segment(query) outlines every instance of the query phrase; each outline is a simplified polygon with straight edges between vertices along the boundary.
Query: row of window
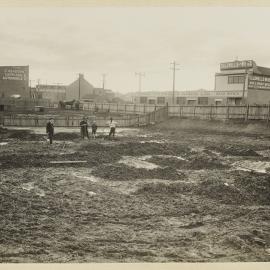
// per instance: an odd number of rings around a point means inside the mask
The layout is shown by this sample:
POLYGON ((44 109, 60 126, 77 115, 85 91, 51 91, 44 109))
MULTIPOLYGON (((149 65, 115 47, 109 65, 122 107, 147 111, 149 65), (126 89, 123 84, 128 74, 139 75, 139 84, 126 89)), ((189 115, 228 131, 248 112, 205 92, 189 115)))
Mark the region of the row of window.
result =
MULTIPOLYGON (((143 104, 159 104, 157 105, 165 104, 166 102, 166 98, 164 97, 157 97, 157 99, 147 99, 147 97, 140 97, 140 103, 143 104)), ((183 105, 187 103, 187 104, 192 103, 193 100, 189 100, 187 101, 186 97, 176 97, 176 104, 183 105)), ((203 105, 207 105, 208 103, 208 97, 199 97, 198 100, 198 104, 203 105)))
MULTIPOLYGON (((188 99, 185 97, 176 97, 176 104, 179 105, 209 105, 209 98, 207 97, 200 97, 192 99, 188 99)), ((155 99, 149 99, 147 100, 147 97, 140 97, 140 101, 144 101, 144 103, 140 102, 142 104, 147 104, 147 102, 148 100, 148 104, 153 104, 153 105, 157 104, 157 105, 161 104, 165 104, 165 97, 158 97, 157 99, 157 103, 155 99)), ((240 105, 242 99, 240 98, 228 98, 227 101, 228 104, 235 105, 240 105)), ((221 105, 223 101, 219 100, 215 100, 214 104, 217 105, 221 105)))
POLYGON ((243 76, 228 76, 228 84, 243 84, 245 80, 245 77, 243 76))

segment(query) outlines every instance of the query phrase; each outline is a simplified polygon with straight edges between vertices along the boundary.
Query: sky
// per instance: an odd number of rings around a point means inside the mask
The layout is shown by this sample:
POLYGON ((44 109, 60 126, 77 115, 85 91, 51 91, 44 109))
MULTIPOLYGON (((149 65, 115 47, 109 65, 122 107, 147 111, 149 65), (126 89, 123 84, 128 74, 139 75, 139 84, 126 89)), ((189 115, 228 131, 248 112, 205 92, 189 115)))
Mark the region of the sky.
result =
POLYGON ((142 80, 142 91, 171 91, 173 74, 171 68, 171 64, 174 60, 179 64, 176 73, 176 90, 214 89, 214 74, 219 71, 219 63, 237 60, 254 60, 258 65, 270 67, 270 8, 254 8, 204 7, 91 7, 86 8, 72 7, 61 8, 55 7, 43 8, 0 8, 0 65, 29 65, 31 84, 35 85, 40 78, 40 83, 49 83, 70 84, 78 77, 78 73, 83 73, 85 78, 96 87, 102 87, 102 74, 106 74, 105 88, 124 93, 138 91, 138 78, 134 72, 144 72, 146 76, 142 80))

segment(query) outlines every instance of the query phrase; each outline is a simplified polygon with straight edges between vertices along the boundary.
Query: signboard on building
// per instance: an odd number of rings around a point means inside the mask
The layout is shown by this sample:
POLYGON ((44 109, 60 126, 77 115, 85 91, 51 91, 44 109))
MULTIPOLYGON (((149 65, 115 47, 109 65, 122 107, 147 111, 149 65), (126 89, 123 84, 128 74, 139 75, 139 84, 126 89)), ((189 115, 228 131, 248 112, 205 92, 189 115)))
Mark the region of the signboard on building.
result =
POLYGON ((9 97, 13 95, 19 95, 23 97, 28 97, 29 95, 29 66, 0 66, 0 96, 5 97, 9 97))
POLYGON ((244 61, 238 61, 222 63, 220 65, 220 70, 224 70, 241 69, 251 68, 255 65, 254 61, 250 60, 246 60, 244 61))
POLYGON ((270 90, 270 77, 257 75, 250 75, 249 77, 248 84, 248 88, 251 89, 257 89, 270 90))
POLYGON ((25 69, 25 67, 14 67, 10 66, 12 67, 0 67, 0 78, 1 80, 20 81, 27 81, 28 77, 28 70, 25 69))

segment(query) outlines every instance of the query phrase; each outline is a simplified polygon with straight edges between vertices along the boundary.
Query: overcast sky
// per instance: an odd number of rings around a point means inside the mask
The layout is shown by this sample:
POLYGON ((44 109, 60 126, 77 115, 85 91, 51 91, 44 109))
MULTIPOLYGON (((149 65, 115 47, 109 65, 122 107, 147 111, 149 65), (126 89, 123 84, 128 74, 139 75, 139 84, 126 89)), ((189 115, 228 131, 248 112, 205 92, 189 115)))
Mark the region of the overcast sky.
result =
POLYGON ((270 67, 270 56, 269 52, 270 44, 270 8, 175 8, 162 7, 158 8, 143 7, 137 8, 113 8, 104 7, 100 8, 0 8, 0 65, 29 65, 32 85, 36 84, 37 78, 41 79, 41 83, 59 83, 68 84, 75 80, 79 73, 83 73, 86 79, 96 87, 102 87, 102 73, 106 73, 106 88, 125 93, 138 90, 138 79, 134 72, 145 72, 142 85, 143 90, 161 90, 172 91, 172 72, 169 65, 174 60, 179 63, 180 70, 176 72, 176 90, 192 90, 201 88, 213 90, 214 86, 214 74, 219 71, 219 63, 237 59, 242 60, 254 59, 258 65, 270 67))

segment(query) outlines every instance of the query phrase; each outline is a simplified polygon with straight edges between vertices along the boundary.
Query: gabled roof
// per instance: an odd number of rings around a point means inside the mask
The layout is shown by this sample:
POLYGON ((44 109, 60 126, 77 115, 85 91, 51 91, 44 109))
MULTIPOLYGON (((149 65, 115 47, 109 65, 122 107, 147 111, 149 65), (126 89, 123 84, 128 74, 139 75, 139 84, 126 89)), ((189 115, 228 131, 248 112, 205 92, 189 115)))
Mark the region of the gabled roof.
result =
POLYGON ((255 70, 254 71, 255 74, 266 75, 266 76, 270 76, 270 68, 260 67, 262 66, 257 66, 255 70))

